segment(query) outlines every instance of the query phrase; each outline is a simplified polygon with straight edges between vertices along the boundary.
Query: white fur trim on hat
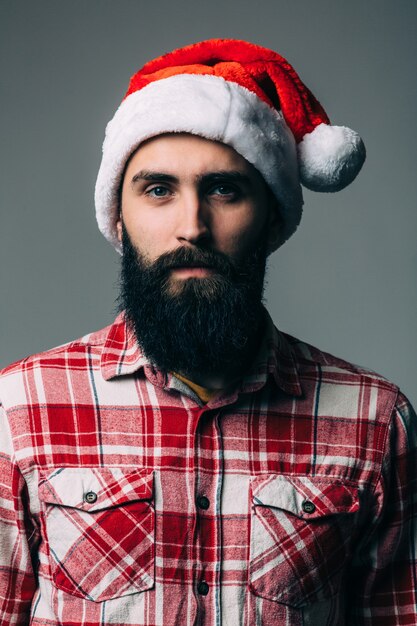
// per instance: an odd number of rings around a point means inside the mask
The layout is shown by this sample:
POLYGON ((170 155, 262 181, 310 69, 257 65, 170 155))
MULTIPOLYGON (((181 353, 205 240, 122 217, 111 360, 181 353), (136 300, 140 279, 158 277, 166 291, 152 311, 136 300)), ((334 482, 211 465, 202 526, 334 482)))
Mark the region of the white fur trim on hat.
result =
POLYGON ((121 252, 121 246, 117 238, 116 225, 118 218, 118 192, 123 172, 128 159, 141 143, 147 139, 169 132, 184 132, 219 141, 233 148, 260 172, 278 200, 284 223, 281 236, 277 247, 292 235, 300 222, 303 202, 299 176, 295 140, 281 113, 269 106, 246 88, 217 76, 182 74, 156 81, 133 93, 124 100, 107 126, 102 159, 95 190, 96 215, 99 227, 104 236, 121 252))

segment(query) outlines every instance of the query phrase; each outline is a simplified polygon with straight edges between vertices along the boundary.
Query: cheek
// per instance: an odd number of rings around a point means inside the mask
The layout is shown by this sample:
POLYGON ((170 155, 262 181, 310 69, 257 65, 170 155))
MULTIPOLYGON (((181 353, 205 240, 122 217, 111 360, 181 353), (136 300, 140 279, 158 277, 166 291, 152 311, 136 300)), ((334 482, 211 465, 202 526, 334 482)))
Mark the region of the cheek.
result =
POLYGON ((155 214, 148 215, 146 212, 140 211, 123 214, 125 227, 132 242, 138 250, 152 258, 156 258, 160 254, 167 251, 172 237, 172 226, 166 217, 155 214))
POLYGON ((266 235, 266 217, 262 211, 256 214, 252 212, 248 214, 244 213, 238 216, 231 216, 228 220, 224 222, 222 230, 219 230, 219 239, 228 252, 239 257, 243 256, 248 252, 253 250, 266 235))

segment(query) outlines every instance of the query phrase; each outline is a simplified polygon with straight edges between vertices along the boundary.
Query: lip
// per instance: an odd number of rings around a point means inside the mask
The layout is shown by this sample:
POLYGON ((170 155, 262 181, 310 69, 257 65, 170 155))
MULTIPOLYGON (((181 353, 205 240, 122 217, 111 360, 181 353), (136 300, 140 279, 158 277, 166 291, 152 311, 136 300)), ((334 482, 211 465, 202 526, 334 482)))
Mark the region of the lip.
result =
POLYGON ((189 266, 187 267, 175 267, 171 269, 172 275, 176 278, 202 278, 210 276, 215 272, 212 268, 204 266, 189 266))

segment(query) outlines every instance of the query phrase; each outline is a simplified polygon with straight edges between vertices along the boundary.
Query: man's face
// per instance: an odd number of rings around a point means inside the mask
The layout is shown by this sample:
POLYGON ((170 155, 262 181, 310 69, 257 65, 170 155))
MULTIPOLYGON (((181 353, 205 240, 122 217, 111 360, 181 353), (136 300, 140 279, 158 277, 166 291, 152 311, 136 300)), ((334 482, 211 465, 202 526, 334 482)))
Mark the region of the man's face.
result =
MULTIPOLYGON (((256 169, 230 147, 223 144, 188 134, 169 134, 150 139, 141 146, 131 158, 124 176, 121 197, 121 218, 118 223, 118 236, 122 241, 122 221, 133 245, 149 262, 153 262, 162 254, 173 251, 180 247, 201 248, 220 252, 238 262, 257 246, 261 237, 267 232, 266 250, 271 249, 278 234, 278 217, 265 183, 256 169)), ((208 276, 213 272, 208 267, 178 268, 172 270, 170 278, 172 282, 208 276)))
POLYGON ((119 237, 123 244, 120 302, 146 355, 163 370, 182 372, 195 380, 203 372, 213 374, 240 369, 249 361, 263 323, 262 297, 266 256, 278 232, 278 216, 272 206, 271 195, 259 173, 233 150, 221 144, 189 135, 169 135, 150 140, 134 154, 126 169, 121 196, 121 217, 118 224, 119 237))

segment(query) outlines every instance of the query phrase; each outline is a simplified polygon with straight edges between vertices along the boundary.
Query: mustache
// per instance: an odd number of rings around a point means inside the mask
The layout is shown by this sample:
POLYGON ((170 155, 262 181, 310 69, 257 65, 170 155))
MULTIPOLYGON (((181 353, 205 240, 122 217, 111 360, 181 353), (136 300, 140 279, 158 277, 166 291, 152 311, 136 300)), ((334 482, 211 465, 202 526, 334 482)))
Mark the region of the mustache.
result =
POLYGON ((227 256, 221 252, 200 248, 192 248, 183 246, 161 255, 148 266, 156 278, 164 278, 172 269, 182 267, 204 267, 212 269, 226 277, 232 279, 239 275, 239 269, 233 261, 227 256))

